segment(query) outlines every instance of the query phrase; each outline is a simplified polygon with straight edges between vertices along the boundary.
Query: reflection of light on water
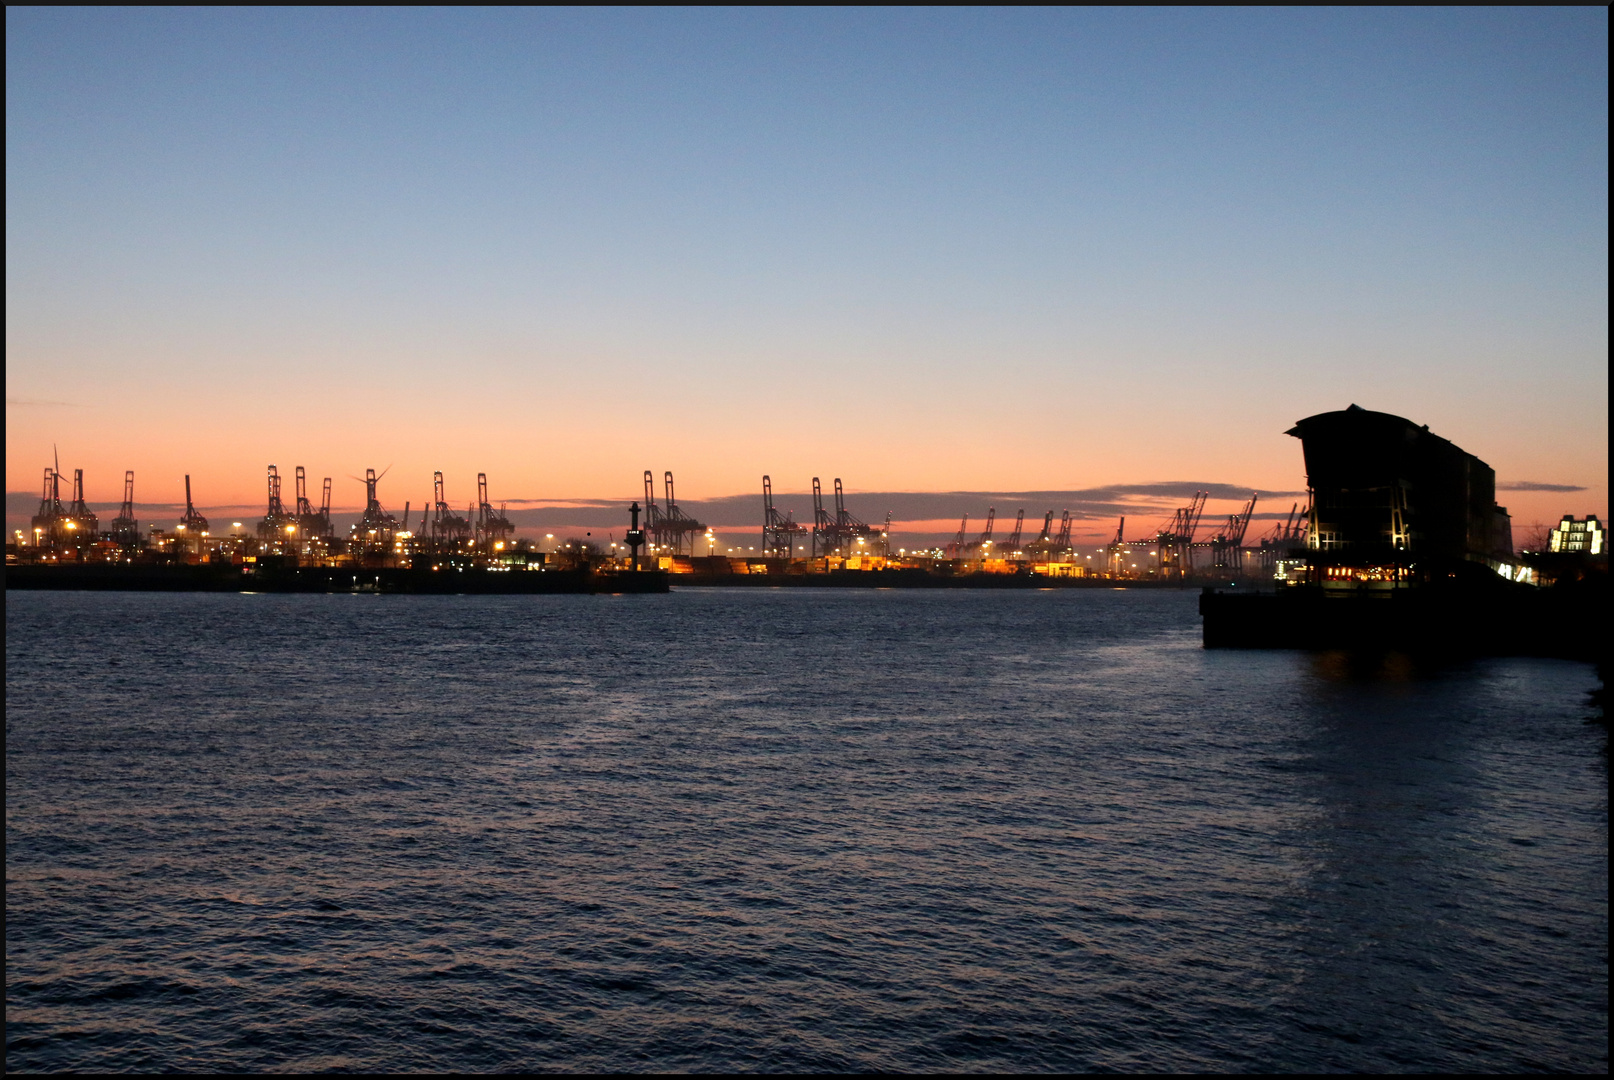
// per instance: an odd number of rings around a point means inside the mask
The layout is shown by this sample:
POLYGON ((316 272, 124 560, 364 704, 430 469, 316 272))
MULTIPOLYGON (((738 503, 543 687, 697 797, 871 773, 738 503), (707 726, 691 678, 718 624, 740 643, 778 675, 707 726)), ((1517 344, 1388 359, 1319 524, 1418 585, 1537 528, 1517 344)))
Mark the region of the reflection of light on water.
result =
POLYGON ((1360 652, 1343 649, 1312 653, 1312 673, 1319 678, 1336 683, 1356 683, 1378 681, 1385 683, 1404 683, 1431 669, 1426 666, 1422 667, 1407 652, 1360 652))
POLYGON ((1337 683, 1408 683, 1420 680, 1444 678, 1463 671, 1469 666, 1467 661, 1423 658, 1399 651, 1378 652, 1343 650, 1328 650, 1309 654, 1311 674, 1322 681, 1337 683))
POLYGON ((1601 1060, 1606 792, 1590 769, 1600 737, 1579 724, 1584 669, 1551 661, 1501 661, 1423 670, 1404 658, 1201 649, 1192 592, 693 590, 658 597, 412 597, 47 595, 8 597, 8 911, 13 1069, 149 1066, 385 1069, 534 1068, 1039 1069, 1304 1069, 1590 1068, 1601 1060))

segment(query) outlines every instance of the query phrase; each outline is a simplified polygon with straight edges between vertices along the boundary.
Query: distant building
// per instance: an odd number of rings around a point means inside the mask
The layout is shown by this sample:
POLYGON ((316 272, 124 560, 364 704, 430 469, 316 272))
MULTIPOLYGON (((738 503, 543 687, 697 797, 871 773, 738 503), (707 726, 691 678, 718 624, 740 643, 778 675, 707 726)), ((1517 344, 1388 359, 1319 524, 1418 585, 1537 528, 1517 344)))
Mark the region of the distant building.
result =
POLYGON ((1286 433, 1301 438, 1312 502, 1306 542, 1309 580, 1325 584, 1387 587, 1459 571, 1463 563, 1481 563, 1499 572, 1513 562, 1510 516, 1495 501, 1495 473, 1486 463, 1407 419, 1350 405, 1348 409, 1308 417, 1286 433))
POLYGON ((1565 515, 1557 527, 1550 531, 1549 550, 1555 553, 1575 553, 1589 555, 1598 555, 1606 552, 1606 534, 1597 517, 1589 515, 1584 521, 1578 521, 1571 515, 1565 515))

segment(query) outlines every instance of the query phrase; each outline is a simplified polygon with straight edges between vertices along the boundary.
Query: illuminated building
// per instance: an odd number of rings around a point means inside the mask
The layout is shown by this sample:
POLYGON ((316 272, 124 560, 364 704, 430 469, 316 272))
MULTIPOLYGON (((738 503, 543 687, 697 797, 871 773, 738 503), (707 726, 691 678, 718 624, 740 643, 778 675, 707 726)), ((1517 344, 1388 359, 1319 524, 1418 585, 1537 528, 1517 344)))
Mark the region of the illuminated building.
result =
POLYGON ((1556 553, 1575 553, 1589 555, 1597 555, 1606 553, 1606 532, 1596 516, 1588 516, 1584 521, 1578 521, 1571 515, 1565 515, 1557 527, 1551 530, 1549 540, 1549 551, 1556 553))

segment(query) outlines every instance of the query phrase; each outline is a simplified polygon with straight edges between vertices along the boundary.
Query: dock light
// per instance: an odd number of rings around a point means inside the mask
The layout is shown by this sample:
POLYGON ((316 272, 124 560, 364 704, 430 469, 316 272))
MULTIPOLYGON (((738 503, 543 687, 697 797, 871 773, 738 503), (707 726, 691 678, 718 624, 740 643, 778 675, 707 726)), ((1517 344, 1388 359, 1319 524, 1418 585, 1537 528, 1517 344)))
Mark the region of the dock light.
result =
POLYGON ((67 524, 68 529, 72 530, 76 530, 78 526, 76 521, 68 521, 67 524))
POLYGON ((294 534, 296 530, 296 525, 287 525, 285 528, 285 532, 289 535, 294 534))

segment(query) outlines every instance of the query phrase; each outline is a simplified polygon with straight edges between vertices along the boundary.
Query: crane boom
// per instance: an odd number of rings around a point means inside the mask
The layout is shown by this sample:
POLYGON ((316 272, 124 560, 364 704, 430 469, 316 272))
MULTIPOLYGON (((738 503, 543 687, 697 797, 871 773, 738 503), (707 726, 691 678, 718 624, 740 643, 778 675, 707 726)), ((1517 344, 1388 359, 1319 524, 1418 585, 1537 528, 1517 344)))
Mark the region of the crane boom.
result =
POLYGON ((976 542, 977 547, 984 549, 991 544, 993 531, 995 520, 995 507, 989 507, 989 511, 984 530, 976 542))
POLYGON ((1239 517, 1236 533, 1231 539, 1235 545, 1242 545, 1257 502, 1258 493, 1254 491, 1239 517))

